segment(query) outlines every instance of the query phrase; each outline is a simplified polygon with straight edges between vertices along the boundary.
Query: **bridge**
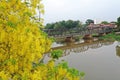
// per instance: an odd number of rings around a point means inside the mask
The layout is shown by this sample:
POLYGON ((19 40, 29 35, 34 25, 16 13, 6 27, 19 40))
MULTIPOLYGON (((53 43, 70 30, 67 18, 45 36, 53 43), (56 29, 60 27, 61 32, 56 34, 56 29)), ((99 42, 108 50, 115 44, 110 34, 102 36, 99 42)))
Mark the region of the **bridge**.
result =
POLYGON ((113 31, 114 28, 112 27, 92 27, 94 28, 90 27, 92 28, 79 28, 65 29, 44 29, 44 33, 45 31, 48 35, 49 36, 58 37, 62 37, 75 36, 80 36, 81 34, 81 36, 90 34, 94 34, 107 33, 113 31))
POLYGON ((60 38, 65 38, 66 42, 67 40, 68 42, 73 40, 73 38, 80 36, 84 36, 82 37, 87 39, 88 38, 92 38, 92 35, 95 34, 99 35, 103 35, 107 33, 109 33, 116 30, 115 29, 114 27, 85 27, 83 28, 79 28, 65 29, 44 29, 44 33, 45 31, 47 33, 49 37, 60 38))
MULTIPOLYGON (((76 43, 70 43, 64 46, 61 46, 52 48, 52 50, 56 50, 59 49, 63 50, 63 55, 61 56, 66 56, 73 52, 74 53, 80 53, 81 51, 81 53, 86 51, 90 49, 94 49, 99 48, 106 45, 110 45, 114 43, 114 41, 98 40, 96 41, 95 41, 88 43, 85 42, 83 43, 74 44, 76 43)), ((51 54, 47 55, 50 56, 50 55, 51 54)))

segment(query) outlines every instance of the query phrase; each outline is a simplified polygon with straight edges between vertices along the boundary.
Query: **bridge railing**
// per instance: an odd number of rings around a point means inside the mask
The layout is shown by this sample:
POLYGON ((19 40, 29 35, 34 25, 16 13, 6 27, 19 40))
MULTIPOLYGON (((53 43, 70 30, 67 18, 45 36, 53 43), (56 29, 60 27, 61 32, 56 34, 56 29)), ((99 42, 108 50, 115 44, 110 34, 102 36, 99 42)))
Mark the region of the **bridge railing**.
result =
POLYGON ((80 28, 66 29, 44 29, 44 33, 45 31, 48 35, 49 36, 54 36, 52 37, 61 36, 62 37, 76 35, 83 35, 81 36, 88 34, 93 34, 106 33, 113 31, 114 28, 106 27, 96 27, 90 28, 84 27, 86 28, 80 28))

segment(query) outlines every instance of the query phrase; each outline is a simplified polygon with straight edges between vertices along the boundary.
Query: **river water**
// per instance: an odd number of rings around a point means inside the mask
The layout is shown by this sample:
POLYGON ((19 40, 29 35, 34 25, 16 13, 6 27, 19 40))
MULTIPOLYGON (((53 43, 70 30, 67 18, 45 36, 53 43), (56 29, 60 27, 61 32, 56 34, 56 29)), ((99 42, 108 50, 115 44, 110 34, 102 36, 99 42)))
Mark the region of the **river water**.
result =
MULTIPOLYGON (((54 43, 52 47, 54 47, 54 49, 62 49, 64 52, 63 56, 56 62, 58 62, 62 60, 63 60, 67 61, 70 67, 73 67, 79 70, 80 71, 86 72, 85 73, 85 75, 84 80, 120 80, 120 68, 119 70, 120 66, 120 47, 117 47, 118 44, 120 44, 116 41, 98 41, 84 42, 80 41, 80 42, 68 44, 62 44, 54 43), (55 48, 56 47, 58 48, 55 48)), ((47 61, 49 57, 47 56, 46 55, 45 61, 47 61)))

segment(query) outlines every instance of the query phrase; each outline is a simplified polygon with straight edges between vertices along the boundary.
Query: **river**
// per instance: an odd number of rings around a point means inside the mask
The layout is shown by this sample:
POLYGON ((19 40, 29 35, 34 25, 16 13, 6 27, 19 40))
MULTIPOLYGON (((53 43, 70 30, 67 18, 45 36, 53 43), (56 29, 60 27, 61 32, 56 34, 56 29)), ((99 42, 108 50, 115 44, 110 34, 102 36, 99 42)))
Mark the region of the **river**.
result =
MULTIPOLYGON (((85 75, 84 80, 120 80, 120 68, 119 70, 120 66, 120 47, 115 47, 120 43, 116 41, 103 41, 95 40, 97 41, 82 42, 82 41, 75 43, 67 44, 53 43, 53 46, 51 46, 55 49, 62 49, 64 52, 63 56, 58 60, 56 61, 58 62, 62 60, 63 60, 67 61, 70 67, 73 67, 79 70, 80 71, 86 72, 85 73, 85 75)), ((44 61, 46 62, 47 61, 49 57, 47 55, 44 61)))

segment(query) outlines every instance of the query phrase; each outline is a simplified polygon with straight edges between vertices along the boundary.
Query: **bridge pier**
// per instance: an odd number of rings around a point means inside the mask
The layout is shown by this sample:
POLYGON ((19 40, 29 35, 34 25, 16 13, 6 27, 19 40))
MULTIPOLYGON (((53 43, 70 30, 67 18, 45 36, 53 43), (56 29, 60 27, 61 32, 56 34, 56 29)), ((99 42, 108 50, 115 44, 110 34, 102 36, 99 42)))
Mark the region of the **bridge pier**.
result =
POLYGON ((72 36, 67 37, 65 38, 65 42, 74 42, 75 41, 72 36))
POLYGON ((105 33, 99 33, 99 36, 103 36, 107 34, 105 33))
POLYGON ((84 36, 83 39, 92 39, 94 37, 90 34, 88 34, 84 36))

